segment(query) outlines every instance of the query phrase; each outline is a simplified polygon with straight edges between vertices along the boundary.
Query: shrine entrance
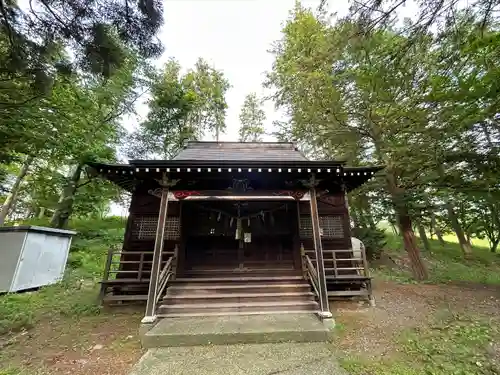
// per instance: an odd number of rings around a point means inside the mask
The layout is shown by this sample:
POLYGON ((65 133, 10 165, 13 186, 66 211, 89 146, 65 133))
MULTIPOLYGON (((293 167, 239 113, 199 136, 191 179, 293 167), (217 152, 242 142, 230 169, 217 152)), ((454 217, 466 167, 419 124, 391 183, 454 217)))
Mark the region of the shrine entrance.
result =
POLYGON ((231 270, 246 271, 270 269, 285 269, 291 270, 300 267, 300 246, 298 242, 298 218, 296 202, 284 201, 184 201, 182 210, 185 247, 185 254, 184 267, 186 271, 205 270, 231 270))

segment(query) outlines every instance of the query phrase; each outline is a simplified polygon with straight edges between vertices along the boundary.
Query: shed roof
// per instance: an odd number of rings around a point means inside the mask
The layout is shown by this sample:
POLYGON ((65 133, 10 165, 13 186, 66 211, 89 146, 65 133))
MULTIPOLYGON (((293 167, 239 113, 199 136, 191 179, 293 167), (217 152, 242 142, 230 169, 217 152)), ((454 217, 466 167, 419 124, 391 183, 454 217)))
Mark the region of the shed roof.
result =
POLYGON ((234 161, 306 161, 308 160, 297 148, 293 143, 289 142, 217 142, 195 141, 189 141, 186 145, 173 160, 189 160, 234 161))

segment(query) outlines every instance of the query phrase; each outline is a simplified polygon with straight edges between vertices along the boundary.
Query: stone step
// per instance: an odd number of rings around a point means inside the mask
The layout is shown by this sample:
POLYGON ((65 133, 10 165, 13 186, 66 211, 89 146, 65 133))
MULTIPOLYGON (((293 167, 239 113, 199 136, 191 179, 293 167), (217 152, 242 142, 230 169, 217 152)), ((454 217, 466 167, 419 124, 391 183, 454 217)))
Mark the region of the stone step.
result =
POLYGON ((301 311, 316 311, 318 308, 317 302, 313 301, 303 301, 299 300, 291 301, 281 301, 278 300, 270 302, 257 302, 235 303, 215 303, 183 304, 179 303, 171 305, 160 305, 158 309, 158 314, 164 315, 168 315, 171 313, 177 313, 181 312, 185 313, 202 312, 216 312, 223 313, 239 311, 243 312, 270 311, 290 310, 301 311))
POLYGON ((323 342, 328 340, 330 336, 329 328, 312 313, 268 313, 264 315, 243 315, 239 314, 220 316, 197 315, 197 316, 162 319, 149 331, 142 336, 142 345, 146 348, 177 346, 219 345, 253 343, 306 342, 323 342))
POLYGON ((213 293, 229 294, 232 293, 279 293, 302 292, 306 292, 310 291, 310 285, 306 282, 301 282, 285 283, 281 282, 282 283, 211 283, 202 285, 189 283, 181 284, 173 284, 167 288, 167 295, 180 295, 188 293, 194 295, 203 295, 213 293))
POLYGON ((174 295, 168 294, 163 300, 163 305, 182 304, 197 304, 228 303, 268 302, 277 300, 282 301, 314 301, 314 294, 311 292, 295 292, 285 293, 281 292, 275 293, 243 293, 217 293, 209 292, 205 294, 201 293, 194 294, 186 293, 174 295))

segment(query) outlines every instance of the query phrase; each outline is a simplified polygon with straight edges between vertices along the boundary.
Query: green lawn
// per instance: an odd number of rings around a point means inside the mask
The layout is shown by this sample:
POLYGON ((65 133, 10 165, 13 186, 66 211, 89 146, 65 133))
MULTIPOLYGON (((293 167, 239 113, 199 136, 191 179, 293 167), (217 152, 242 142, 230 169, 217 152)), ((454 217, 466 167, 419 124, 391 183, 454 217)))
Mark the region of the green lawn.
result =
MULTIPOLYGON (((420 248, 423 256, 429 268, 429 272, 430 278, 427 282, 436 283, 465 282, 492 285, 500 285, 500 254, 489 252, 487 241, 476 239, 472 240, 473 248, 473 252, 472 256, 466 259, 462 252, 455 236, 445 235, 446 245, 442 246, 437 240, 429 240, 431 244, 431 252, 426 252, 421 244, 420 248)), ((391 269, 387 267, 383 267, 380 269, 373 269, 374 275, 386 279, 390 279, 405 282, 412 282, 411 273, 409 267, 391 269)), ((385 253, 393 258, 405 258, 405 253, 401 237, 387 231, 387 243, 385 253)))

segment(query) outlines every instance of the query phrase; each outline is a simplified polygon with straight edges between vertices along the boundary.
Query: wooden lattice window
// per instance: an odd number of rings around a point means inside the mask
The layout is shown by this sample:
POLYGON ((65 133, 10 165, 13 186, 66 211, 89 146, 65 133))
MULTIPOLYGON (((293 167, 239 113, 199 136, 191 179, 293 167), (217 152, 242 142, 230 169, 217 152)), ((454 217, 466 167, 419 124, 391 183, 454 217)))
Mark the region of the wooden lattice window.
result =
MULTIPOLYGON (((140 240, 154 240, 156 235, 157 223, 157 217, 151 216, 142 216, 135 219, 133 224, 132 233, 133 238, 140 240)), ((167 220, 165 230, 165 239, 174 240, 180 238, 180 221, 179 217, 168 217, 167 220)))
POLYGON ((322 230, 322 236, 326 238, 344 238, 344 233, 342 216, 338 215, 333 216, 320 216, 319 219, 320 223, 320 227, 322 230))
POLYGON ((312 230, 312 224, 311 217, 309 216, 301 216, 300 219, 300 237, 303 238, 311 238, 313 237, 312 230))
MULTIPOLYGON (((320 215, 319 218, 321 234, 323 238, 338 238, 336 239, 344 238, 344 232, 342 216, 340 215, 320 215)), ((312 238, 312 224, 311 217, 305 215, 300 217, 300 238, 312 238)))

